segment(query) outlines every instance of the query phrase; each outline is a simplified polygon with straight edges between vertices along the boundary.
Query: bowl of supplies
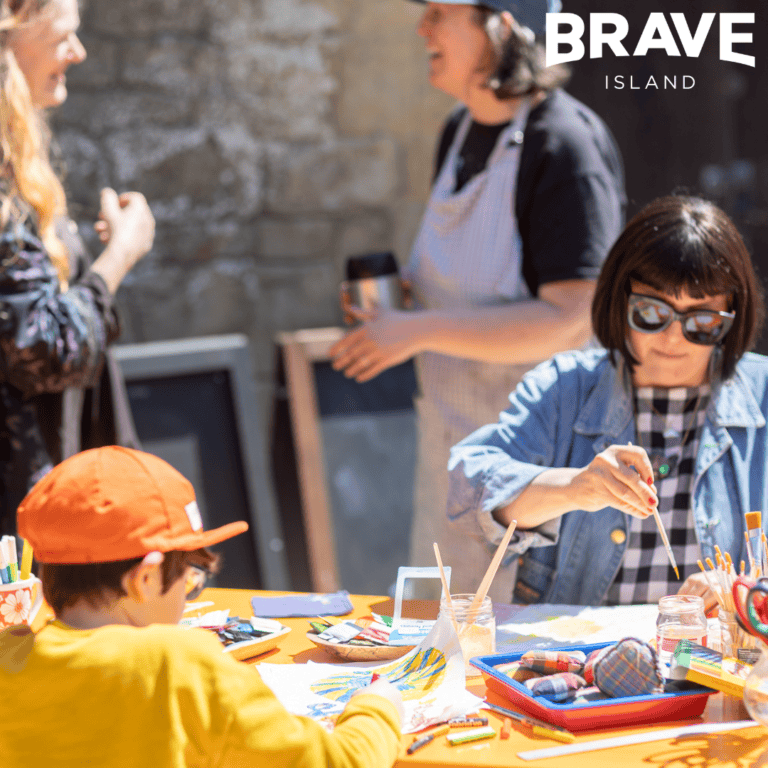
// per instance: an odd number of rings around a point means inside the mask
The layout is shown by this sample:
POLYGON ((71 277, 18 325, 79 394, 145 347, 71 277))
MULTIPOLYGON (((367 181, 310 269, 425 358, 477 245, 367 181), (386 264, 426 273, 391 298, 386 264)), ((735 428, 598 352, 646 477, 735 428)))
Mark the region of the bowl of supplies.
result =
POLYGON ((326 620, 310 621, 312 631, 306 633, 307 638, 313 643, 341 661, 359 662, 372 661, 385 661, 399 658, 413 649, 415 645, 393 645, 388 642, 391 626, 383 617, 373 615, 367 617, 332 624, 326 620))

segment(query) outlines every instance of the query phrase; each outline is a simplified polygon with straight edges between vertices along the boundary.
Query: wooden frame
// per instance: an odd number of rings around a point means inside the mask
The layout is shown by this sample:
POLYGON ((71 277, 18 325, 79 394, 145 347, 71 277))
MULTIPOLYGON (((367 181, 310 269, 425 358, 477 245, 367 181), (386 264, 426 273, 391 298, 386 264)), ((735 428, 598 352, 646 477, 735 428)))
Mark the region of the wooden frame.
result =
POLYGON ((263 589, 278 590, 290 589, 283 538, 262 442, 265 433, 261 426, 256 388, 253 378, 253 369, 247 337, 239 333, 179 340, 117 345, 112 348, 126 380, 161 379, 169 377, 220 371, 227 371, 232 388, 232 400, 238 432, 239 447, 242 458, 247 499, 251 517, 250 531, 258 558, 263 589))
POLYGON ((319 412, 313 372, 313 363, 329 361, 328 349, 346 333, 341 327, 322 328, 279 333, 276 339, 282 350, 297 465, 312 588, 319 592, 331 592, 339 589, 339 577, 330 502, 325 477, 325 464, 319 420, 319 412))

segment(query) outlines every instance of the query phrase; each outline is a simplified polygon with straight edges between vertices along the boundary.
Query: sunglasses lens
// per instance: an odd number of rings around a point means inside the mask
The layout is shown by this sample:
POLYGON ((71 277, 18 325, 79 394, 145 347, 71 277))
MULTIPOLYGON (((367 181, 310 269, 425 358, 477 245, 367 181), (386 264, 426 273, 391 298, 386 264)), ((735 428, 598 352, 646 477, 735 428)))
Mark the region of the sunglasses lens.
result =
POLYGON ((715 312, 702 312, 686 317, 683 328, 684 335, 690 341, 697 344, 710 345, 717 343, 723 337, 725 329, 724 319, 715 312))
POLYGON ((646 299, 637 299, 630 305, 629 320, 630 326, 636 330, 647 333, 654 333, 664 330, 669 324, 672 318, 672 314, 664 304, 646 299))

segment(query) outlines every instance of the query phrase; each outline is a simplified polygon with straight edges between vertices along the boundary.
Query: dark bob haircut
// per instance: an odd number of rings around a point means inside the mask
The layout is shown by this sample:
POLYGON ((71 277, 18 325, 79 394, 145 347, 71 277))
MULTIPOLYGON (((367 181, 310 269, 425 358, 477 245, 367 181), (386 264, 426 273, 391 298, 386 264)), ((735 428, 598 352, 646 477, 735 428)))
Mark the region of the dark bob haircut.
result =
POLYGON ((730 218, 713 203, 696 197, 669 196, 656 199, 645 207, 629 222, 612 248, 600 273, 592 306, 592 321, 597 338, 609 352, 615 365, 619 352, 631 368, 638 363, 627 347, 628 330, 627 313, 632 280, 642 282, 664 293, 677 296, 683 291, 698 299, 719 294, 729 295, 729 309, 736 313, 733 325, 721 344, 722 358, 719 376, 725 380, 732 375, 741 356, 752 347, 763 320, 763 298, 752 260, 740 235, 730 218))
POLYGON ((529 30, 525 30, 515 22, 509 35, 504 35, 500 13, 480 4, 475 9, 475 21, 486 33, 490 42, 488 59, 485 65, 490 73, 487 83, 498 99, 511 99, 541 91, 549 91, 565 85, 570 78, 571 71, 567 65, 559 64, 547 67, 545 61, 545 48, 542 39, 535 39, 529 30))

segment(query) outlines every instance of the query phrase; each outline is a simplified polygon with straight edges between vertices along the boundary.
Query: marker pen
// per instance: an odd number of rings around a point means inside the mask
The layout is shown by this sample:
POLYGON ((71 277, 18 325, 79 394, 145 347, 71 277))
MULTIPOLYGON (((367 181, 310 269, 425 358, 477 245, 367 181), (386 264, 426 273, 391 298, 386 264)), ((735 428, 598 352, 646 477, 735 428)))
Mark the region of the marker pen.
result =
POLYGON ((0 579, 4 585, 10 583, 8 562, 7 560, 5 542, 0 538, 0 579))
POLYGON ((7 544, 10 581, 13 582, 17 582, 19 577, 18 564, 17 545, 15 536, 9 535, 6 540, 7 544))
POLYGON ((24 581, 30 577, 31 573, 33 558, 33 551, 31 546, 25 538, 23 541, 22 557, 20 571, 20 580, 24 581))

